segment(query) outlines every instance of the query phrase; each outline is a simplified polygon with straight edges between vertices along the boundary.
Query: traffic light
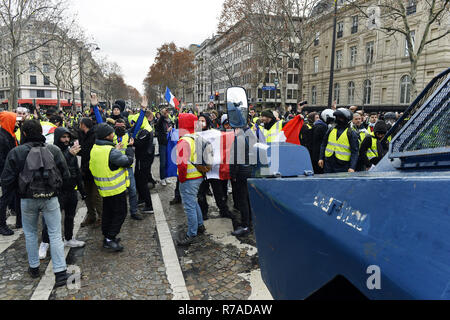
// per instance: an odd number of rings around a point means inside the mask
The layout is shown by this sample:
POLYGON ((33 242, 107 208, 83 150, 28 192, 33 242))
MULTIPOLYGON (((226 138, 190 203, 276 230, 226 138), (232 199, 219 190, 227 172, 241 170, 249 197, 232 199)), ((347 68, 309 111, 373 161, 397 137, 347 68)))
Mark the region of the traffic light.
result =
POLYGON ((220 92, 216 92, 215 95, 215 100, 218 101, 219 101, 220 94, 218 93, 220 92))

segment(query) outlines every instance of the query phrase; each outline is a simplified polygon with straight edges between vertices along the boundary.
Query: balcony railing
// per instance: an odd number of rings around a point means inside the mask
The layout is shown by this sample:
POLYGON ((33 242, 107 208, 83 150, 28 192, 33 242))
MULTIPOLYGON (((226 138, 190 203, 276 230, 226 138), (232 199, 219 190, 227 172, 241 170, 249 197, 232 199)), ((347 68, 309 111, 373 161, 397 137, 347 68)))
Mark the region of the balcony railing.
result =
POLYGON ((337 34, 337 38, 341 38, 343 35, 343 31, 338 31, 337 34))
POLYGON ((351 31, 352 35, 353 34, 358 32, 358 26, 352 26, 351 31))

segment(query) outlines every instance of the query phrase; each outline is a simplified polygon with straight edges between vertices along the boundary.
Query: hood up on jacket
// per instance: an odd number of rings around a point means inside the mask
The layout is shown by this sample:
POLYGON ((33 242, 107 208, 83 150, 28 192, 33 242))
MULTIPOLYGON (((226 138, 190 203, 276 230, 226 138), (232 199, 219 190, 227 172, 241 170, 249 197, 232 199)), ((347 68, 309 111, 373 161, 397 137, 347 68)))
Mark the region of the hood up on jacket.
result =
POLYGON ((187 134, 191 134, 195 132, 195 127, 198 120, 197 116, 193 114, 180 114, 179 119, 179 136, 180 138, 187 134))
POLYGON ((54 145, 58 146, 62 151, 63 151, 69 147, 67 146, 60 142, 60 138, 65 134, 69 134, 69 135, 72 139, 72 135, 68 129, 63 127, 58 127, 60 128, 56 128, 54 134, 54 145))
POLYGON ((9 133, 11 134, 11 135, 14 139, 16 138, 15 133, 16 117, 17 117, 16 113, 8 112, 1 112, 0 115, 0 126, 9 133))

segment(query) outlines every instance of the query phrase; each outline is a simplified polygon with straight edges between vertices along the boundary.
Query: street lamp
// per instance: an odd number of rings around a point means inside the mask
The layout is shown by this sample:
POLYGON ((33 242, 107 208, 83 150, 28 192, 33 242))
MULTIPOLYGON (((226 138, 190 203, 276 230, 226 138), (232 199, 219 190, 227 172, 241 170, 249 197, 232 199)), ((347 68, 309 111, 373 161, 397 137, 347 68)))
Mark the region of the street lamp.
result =
POLYGON ((336 45, 336 39, 337 19, 337 1, 335 1, 334 15, 333 28, 332 49, 331 57, 330 78, 329 86, 328 107, 330 109, 332 105, 333 90, 334 74, 335 51, 336 45))
POLYGON ((277 78, 274 79, 275 89, 275 109, 277 106, 277 88, 279 84, 279 79, 277 78))
POLYGON ((83 49, 91 47, 92 48, 96 47, 91 51, 99 51, 100 49, 97 44, 93 43, 89 43, 84 45, 82 44, 80 45, 79 50, 79 54, 80 82, 80 93, 81 107, 83 110, 84 106, 84 99, 83 80, 83 60, 82 53, 83 49))

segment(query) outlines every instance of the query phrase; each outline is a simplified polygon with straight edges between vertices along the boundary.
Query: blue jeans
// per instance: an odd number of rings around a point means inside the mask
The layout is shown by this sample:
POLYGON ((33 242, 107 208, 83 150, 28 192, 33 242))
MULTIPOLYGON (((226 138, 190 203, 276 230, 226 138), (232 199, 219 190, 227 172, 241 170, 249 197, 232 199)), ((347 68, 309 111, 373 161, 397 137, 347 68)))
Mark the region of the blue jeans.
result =
POLYGON ((49 200, 41 199, 21 199, 22 221, 23 229, 26 241, 26 248, 28 255, 29 264, 31 268, 36 268, 40 266, 38 243, 38 228, 39 212, 42 212, 48 229, 48 233, 50 241, 51 256, 53 265, 53 272, 55 273, 63 271, 67 269, 66 265, 64 249, 64 244, 62 240, 61 227, 61 215, 59 202, 57 196, 49 200))
POLYGON ((198 192, 200 185, 203 181, 203 179, 196 179, 194 180, 188 180, 184 183, 180 183, 180 193, 185 213, 187 217, 188 223, 188 230, 187 235, 191 237, 197 236, 198 227, 203 225, 203 219, 202 212, 197 199, 198 192))
POLYGON ((159 145, 159 149, 160 165, 160 180, 162 180, 166 178, 166 165, 167 155, 166 153, 167 149, 167 145, 159 145))
POLYGON ((135 214, 137 213, 138 205, 137 194, 136 187, 136 183, 134 175, 133 168, 129 167, 131 168, 127 168, 130 181, 130 187, 128 187, 128 192, 130 208, 130 214, 134 215, 135 214))

